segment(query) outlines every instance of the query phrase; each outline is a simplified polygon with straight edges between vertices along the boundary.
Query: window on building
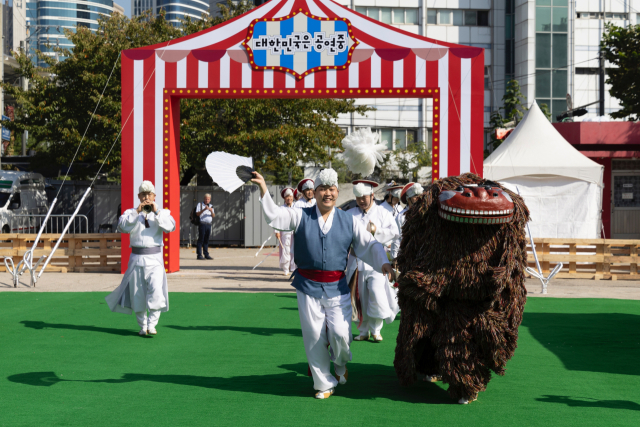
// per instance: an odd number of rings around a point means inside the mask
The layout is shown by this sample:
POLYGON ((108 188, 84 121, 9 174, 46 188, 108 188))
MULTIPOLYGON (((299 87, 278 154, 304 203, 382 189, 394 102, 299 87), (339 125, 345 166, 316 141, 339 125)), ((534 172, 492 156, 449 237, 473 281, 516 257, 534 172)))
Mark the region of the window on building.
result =
POLYGON ((451 10, 439 10, 438 13, 438 24, 441 25, 451 25, 452 21, 451 16, 451 10))
POLYGON ((484 69, 484 86, 485 90, 490 90, 492 85, 491 86, 490 68, 489 66, 485 66, 484 69))
POLYGON ((473 26, 477 25, 477 12, 475 11, 464 11, 464 21, 466 25, 469 25, 473 26))
POLYGON ((392 12, 391 8, 386 7, 380 8, 380 16, 379 20, 384 23, 389 24, 393 23, 392 22, 392 12))
POLYGON ((387 145, 387 149, 389 150, 393 150, 393 141, 394 143, 393 134, 393 129, 382 129, 380 130, 381 136, 381 141, 387 145))
POLYGON ((467 10, 463 10, 459 9, 455 10, 443 9, 427 9, 427 23, 430 24, 444 25, 463 26, 489 26, 489 11, 467 10))
MULTIPOLYGON (((477 11, 477 26, 489 26, 489 11, 485 10, 483 11, 477 11)), ((468 25, 473 25, 471 24, 465 24, 468 25)))
POLYGON ((361 7, 359 6, 355 8, 357 12, 387 24, 407 24, 416 25, 419 23, 418 18, 418 8, 399 8, 377 7, 361 7))
MULTIPOLYGON (((601 12, 578 12, 576 15, 577 19, 597 19, 601 20, 605 19, 618 20, 629 20, 629 15, 626 13, 621 13, 609 12, 605 13, 601 12)), ((638 23, 640 23, 640 15, 637 15, 638 23)))
POLYGON ((405 24, 419 25, 418 13, 418 10, 420 9, 414 8, 406 8, 404 9, 405 15, 405 24))
POLYGON ((580 68, 576 67, 575 69, 575 73, 578 75, 595 75, 599 73, 599 69, 597 68, 580 68))
MULTIPOLYGON (((428 9, 427 12, 427 24, 437 24, 437 10, 432 9, 428 9)), ((640 15, 640 14, 638 15, 639 17, 640 15)))
POLYGON ((566 110, 566 100, 568 72, 566 68, 568 63, 568 2, 564 0, 536 0, 536 49, 535 56, 536 60, 535 93, 538 104, 545 104, 550 108, 552 117, 555 121, 555 116, 566 110))
POLYGON ((506 0, 505 7, 505 80, 506 82, 510 81, 515 71, 514 35, 515 33, 515 0, 506 0))
POLYGON ((402 149, 406 149, 408 145, 417 141, 417 129, 389 128, 378 128, 373 131, 380 133, 380 141, 386 145, 388 150, 402 149))
POLYGON ((605 19, 622 20, 628 20, 628 15, 625 13, 606 13, 605 15, 605 19))

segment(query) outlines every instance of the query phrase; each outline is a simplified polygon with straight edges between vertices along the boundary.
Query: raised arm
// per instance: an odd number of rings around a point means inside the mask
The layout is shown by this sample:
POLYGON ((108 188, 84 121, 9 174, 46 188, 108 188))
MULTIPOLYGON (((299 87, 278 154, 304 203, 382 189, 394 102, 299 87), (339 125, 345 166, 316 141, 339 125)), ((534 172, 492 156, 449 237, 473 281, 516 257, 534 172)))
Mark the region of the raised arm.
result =
POLYGON ((265 219, 268 225, 277 230, 282 231, 295 231, 300 223, 301 215, 300 209, 294 208, 288 208, 276 205, 267 190, 266 184, 263 177, 258 173, 254 171, 254 177, 251 181, 259 185, 261 194, 261 199, 260 199, 265 219))
POLYGON ((377 271, 384 274, 391 275, 391 279, 395 279, 394 274, 385 252, 383 245, 375 239, 355 217, 353 219, 353 239, 352 244, 355 255, 361 260, 372 267, 377 271))
POLYGON ((120 217, 118 222, 117 231, 123 233, 130 233, 135 227, 138 223, 138 219, 139 215, 138 211, 134 208, 125 211, 120 217))

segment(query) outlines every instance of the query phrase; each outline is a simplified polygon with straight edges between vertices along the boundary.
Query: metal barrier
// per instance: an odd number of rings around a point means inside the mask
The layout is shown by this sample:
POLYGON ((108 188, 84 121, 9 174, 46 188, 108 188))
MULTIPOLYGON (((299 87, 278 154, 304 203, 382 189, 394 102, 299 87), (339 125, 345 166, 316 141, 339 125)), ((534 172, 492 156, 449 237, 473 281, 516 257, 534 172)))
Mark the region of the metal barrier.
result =
MULTIPOLYGON (((28 234, 37 233, 41 228, 46 218, 45 214, 34 214, 32 215, 17 215, 12 217, 10 222, 11 228, 11 233, 28 234)), ((66 226, 72 216, 71 214, 50 215, 47 221, 43 232, 50 234, 59 234, 66 226)), ((76 215, 67 233, 78 234, 89 234, 89 222, 87 216, 83 215, 76 215)))

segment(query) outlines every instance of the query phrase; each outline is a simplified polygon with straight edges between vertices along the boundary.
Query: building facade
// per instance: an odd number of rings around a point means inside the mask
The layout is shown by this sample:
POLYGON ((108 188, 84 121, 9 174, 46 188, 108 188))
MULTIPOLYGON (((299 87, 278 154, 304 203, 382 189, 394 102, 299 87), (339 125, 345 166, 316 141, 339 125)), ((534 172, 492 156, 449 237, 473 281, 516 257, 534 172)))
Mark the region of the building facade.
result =
MULTIPOLYGON (((501 107, 507 81, 514 79, 519 82, 526 104, 536 101, 549 107, 553 117, 567 110, 567 94, 571 95, 573 108, 598 101, 599 46, 605 23, 610 22, 620 26, 640 24, 640 0, 425 0, 337 0, 342 4, 370 17, 410 32, 443 41, 485 48, 485 103, 484 124, 488 128, 491 113, 501 107)), ((418 100, 366 99, 357 103, 376 106, 376 111, 363 116, 355 115, 342 115, 337 123, 347 132, 356 128, 367 126, 378 130, 390 149, 403 148, 410 141, 431 141, 432 112, 430 100, 418 100)), ((609 97, 608 88, 605 92, 605 113, 609 114, 620 109, 617 99, 609 97)), ((590 105, 586 115, 576 120, 598 116, 598 105, 590 105)))
POLYGON ((179 26, 181 21, 188 16, 194 19, 200 19, 202 15, 209 16, 209 1, 191 0, 131 0, 132 17, 141 15, 150 10, 153 15, 158 15, 162 9, 165 11, 167 20, 175 26, 179 26))
POLYGON ((31 52, 38 50, 51 57, 59 57, 55 51, 56 47, 71 49, 74 45, 64 36, 64 29, 75 31, 77 27, 86 27, 93 31, 98 30, 98 19, 102 16, 111 16, 115 11, 114 2, 110 0, 95 0, 87 1, 79 0, 57 1, 48 1, 44 0, 30 1, 14 2, 14 6, 23 4, 27 7, 23 14, 19 14, 14 11, 14 28, 16 25, 26 28, 25 39, 14 40, 14 46, 19 47, 20 42, 27 46, 31 52))

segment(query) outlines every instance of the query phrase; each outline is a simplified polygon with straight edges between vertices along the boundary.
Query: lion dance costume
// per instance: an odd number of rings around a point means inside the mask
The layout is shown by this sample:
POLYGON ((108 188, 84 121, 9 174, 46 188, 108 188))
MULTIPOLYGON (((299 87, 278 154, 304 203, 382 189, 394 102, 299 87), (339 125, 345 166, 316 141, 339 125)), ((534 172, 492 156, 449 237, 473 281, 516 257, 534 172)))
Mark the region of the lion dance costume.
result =
POLYGON ((448 385, 449 395, 464 404, 476 400, 478 392, 485 390, 493 372, 503 376, 507 361, 512 357, 517 345, 518 332, 526 299, 524 272, 526 265, 526 245, 525 226, 530 216, 522 198, 496 183, 485 180, 472 173, 439 180, 430 185, 417 203, 407 212, 398 262, 400 272, 398 300, 402 312, 394 363, 396 372, 402 384, 409 385, 420 375, 439 377, 448 385))

